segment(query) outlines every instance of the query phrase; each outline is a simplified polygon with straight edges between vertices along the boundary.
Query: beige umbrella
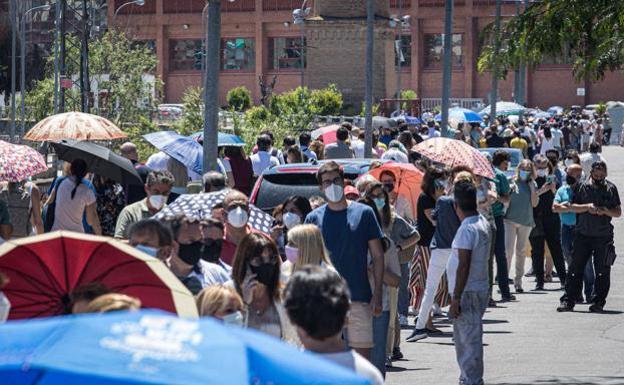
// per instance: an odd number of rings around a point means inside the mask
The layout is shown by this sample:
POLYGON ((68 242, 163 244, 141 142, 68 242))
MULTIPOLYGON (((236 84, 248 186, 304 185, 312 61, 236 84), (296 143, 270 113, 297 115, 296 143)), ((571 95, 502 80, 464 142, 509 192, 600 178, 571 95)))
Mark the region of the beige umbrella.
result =
POLYGON ((23 138, 32 141, 57 141, 65 139, 86 140, 110 140, 124 138, 128 137, 121 129, 105 118, 95 115, 79 112, 68 112, 47 117, 36 124, 23 138))

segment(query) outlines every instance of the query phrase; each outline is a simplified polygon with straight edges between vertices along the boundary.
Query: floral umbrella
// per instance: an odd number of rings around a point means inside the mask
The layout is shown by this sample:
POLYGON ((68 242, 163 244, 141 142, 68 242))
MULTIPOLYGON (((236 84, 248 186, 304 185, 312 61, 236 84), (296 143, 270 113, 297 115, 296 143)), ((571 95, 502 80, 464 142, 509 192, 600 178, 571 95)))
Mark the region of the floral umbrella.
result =
POLYGON ((0 181, 19 182, 25 180, 30 177, 43 172, 47 171, 47 166, 43 155, 38 152, 34 149, 25 145, 18 145, 10 143, 4 141, 0 141, 0 181))
POLYGON ((426 140, 413 147, 413 151, 420 153, 423 156, 435 161, 451 167, 460 166, 465 166, 471 168, 475 174, 490 178, 494 178, 494 173, 491 165, 486 156, 465 142, 448 138, 439 137, 426 140))
POLYGON ((95 115, 79 112, 68 112, 47 117, 36 124, 23 138, 32 141, 56 141, 65 139, 86 140, 100 140, 105 141, 124 138, 128 137, 121 129, 105 118, 95 115))

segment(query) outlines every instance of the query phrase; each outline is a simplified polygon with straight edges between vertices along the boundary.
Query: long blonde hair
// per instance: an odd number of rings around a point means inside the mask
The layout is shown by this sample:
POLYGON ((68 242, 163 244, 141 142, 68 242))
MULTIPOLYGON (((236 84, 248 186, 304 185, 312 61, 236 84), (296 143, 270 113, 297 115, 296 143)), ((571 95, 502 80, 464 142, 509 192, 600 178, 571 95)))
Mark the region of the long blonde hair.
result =
POLYGON ((233 288, 220 285, 213 285, 205 288, 197 295, 196 302, 200 316, 212 316, 224 310, 228 306, 231 299, 233 299, 239 311, 243 311, 243 303, 241 298, 237 291, 233 288))
POLYGON ((293 270, 294 271, 307 264, 316 265, 321 265, 322 262, 327 266, 332 266, 328 256, 328 252, 325 246, 321 232, 317 226, 308 224, 298 225, 288 231, 288 241, 298 248, 298 257, 293 270))

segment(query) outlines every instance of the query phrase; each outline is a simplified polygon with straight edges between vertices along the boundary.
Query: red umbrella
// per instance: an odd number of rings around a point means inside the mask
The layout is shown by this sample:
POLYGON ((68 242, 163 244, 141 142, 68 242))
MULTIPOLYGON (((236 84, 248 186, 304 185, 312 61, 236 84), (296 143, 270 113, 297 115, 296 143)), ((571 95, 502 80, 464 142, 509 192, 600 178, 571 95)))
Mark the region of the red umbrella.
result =
POLYGON ((491 165, 485 155, 466 143, 458 140, 440 137, 436 137, 424 141, 413 147, 413 151, 417 152, 433 161, 441 163, 450 167, 460 166, 466 166, 472 169, 475 174, 490 178, 494 178, 494 173, 491 165))
POLYGON ((114 292, 129 295, 140 299, 143 307, 161 309, 185 316, 197 317, 197 310, 193 296, 162 262, 141 252, 130 246, 110 238, 69 232, 54 232, 4 243, 0 248, 0 269, 9 279, 9 283, 2 289, 11 303, 10 319, 18 319, 51 316, 69 313, 69 297, 73 290, 88 283, 98 282, 114 292))
POLYGON ((386 170, 390 171, 394 174, 396 182, 395 190, 399 196, 404 197, 410 205, 413 217, 416 218, 416 203, 421 192, 421 185, 424 174, 413 165, 411 164, 392 162, 388 162, 370 171, 369 174, 379 180, 382 172, 386 170))
POLYGON ((322 139, 323 143, 326 145, 331 143, 335 143, 337 140, 336 136, 336 132, 340 127, 341 125, 333 124, 327 126, 321 127, 311 132, 311 137, 314 139, 322 139))

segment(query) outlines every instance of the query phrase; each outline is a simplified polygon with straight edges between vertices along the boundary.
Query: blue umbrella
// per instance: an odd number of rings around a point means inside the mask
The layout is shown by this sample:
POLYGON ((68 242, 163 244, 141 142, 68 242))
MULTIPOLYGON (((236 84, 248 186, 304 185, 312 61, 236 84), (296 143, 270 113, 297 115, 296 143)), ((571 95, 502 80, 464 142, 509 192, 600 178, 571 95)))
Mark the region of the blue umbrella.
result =
POLYGON ((406 115, 396 116, 395 120, 403 120, 406 124, 410 125, 414 125, 421 124, 422 122, 418 117, 410 116, 406 115))
MULTIPOLYGON (((460 122, 475 123, 480 123, 484 121, 479 114, 471 110, 465 108, 455 107, 449 109, 449 120, 460 122)), ((442 119, 441 114, 437 114, 434 119, 437 121, 441 121, 442 119)))
POLYGON ((3 384, 42 385, 87 384, 91 385, 162 384, 182 385, 207 384, 241 385, 245 384, 327 384, 366 385, 368 381, 343 368, 310 353, 304 353, 272 337, 257 332, 224 325, 212 319, 190 320, 178 318, 165 312, 145 310, 140 312, 121 312, 60 317, 23 321, 12 321, 0 326, 0 379, 3 384))
MULTIPOLYGON (((241 147, 245 146, 245 142, 237 135, 218 132, 218 146, 221 147, 226 146, 237 147, 241 147)), ((199 131, 191 135, 194 140, 203 141, 203 131, 199 131)))
POLYGON ((143 136, 147 141, 166 154, 179 161, 187 167, 200 175, 202 174, 203 150, 202 146, 190 137, 183 136, 173 131, 159 131, 161 132, 150 133, 143 136))

